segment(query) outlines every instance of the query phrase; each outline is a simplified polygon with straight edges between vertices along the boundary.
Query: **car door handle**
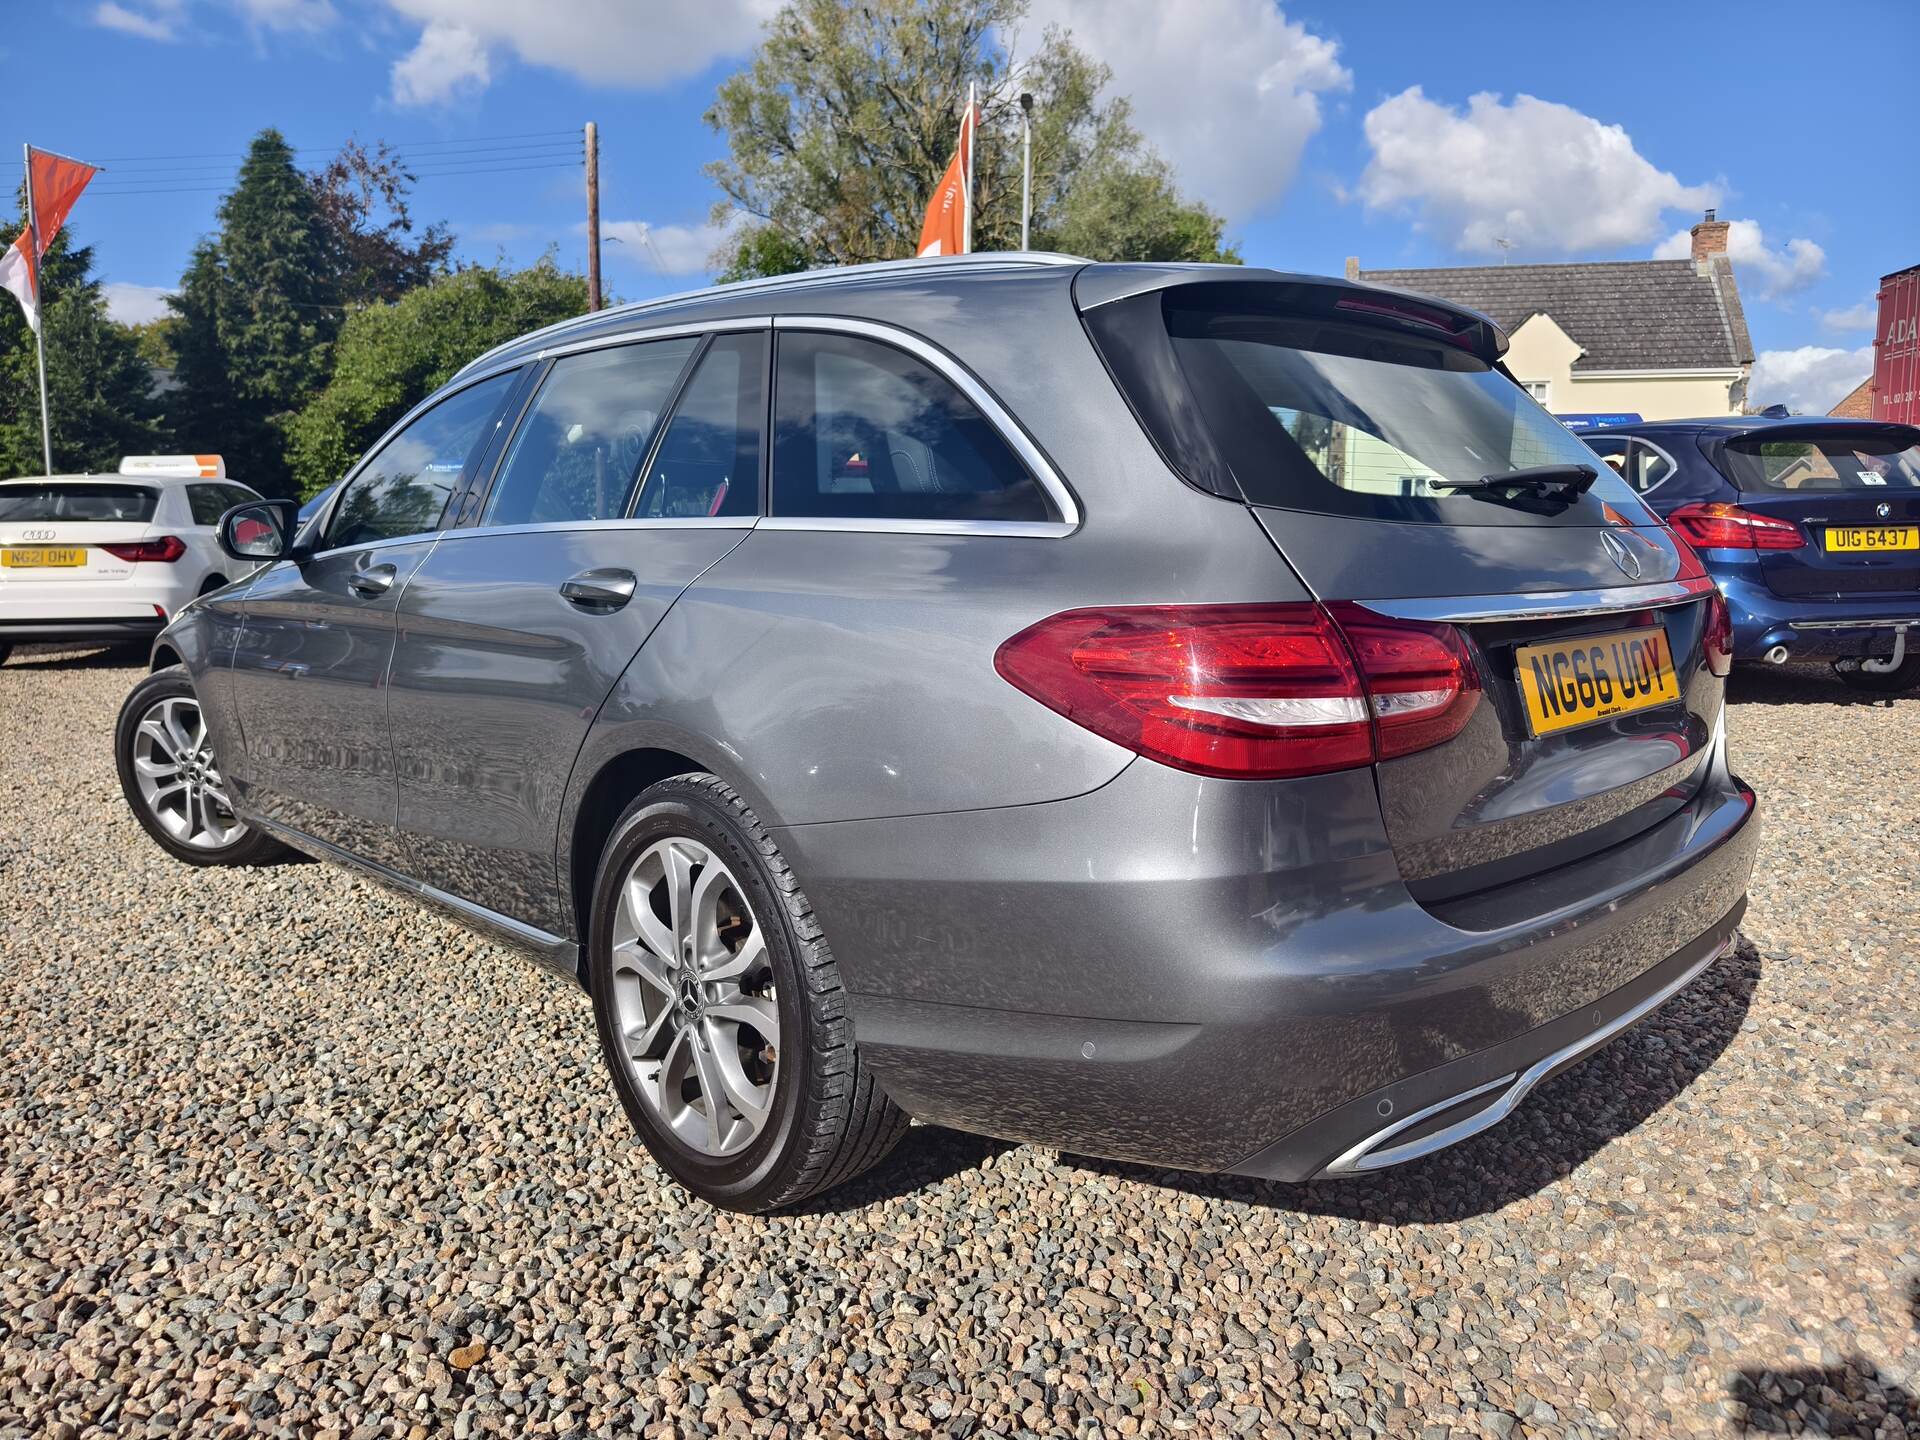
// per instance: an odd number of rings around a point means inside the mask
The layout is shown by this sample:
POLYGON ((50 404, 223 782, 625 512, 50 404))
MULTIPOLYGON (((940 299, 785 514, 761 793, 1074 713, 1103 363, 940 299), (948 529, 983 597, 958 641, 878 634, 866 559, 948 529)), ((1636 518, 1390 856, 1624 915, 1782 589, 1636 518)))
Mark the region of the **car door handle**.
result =
POLYGON ((349 576, 348 585, 355 593, 367 597, 374 597, 385 593, 392 585, 397 574, 397 567, 390 563, 382 563, 354 570, 349 576))
POLYGON ((632 599, 637 583, 636 577, 629 571, 612 568, 587 570, 563 582, 559 588, 562 596, 576 607, 598 613, 607 613, 621 608, 632 599))

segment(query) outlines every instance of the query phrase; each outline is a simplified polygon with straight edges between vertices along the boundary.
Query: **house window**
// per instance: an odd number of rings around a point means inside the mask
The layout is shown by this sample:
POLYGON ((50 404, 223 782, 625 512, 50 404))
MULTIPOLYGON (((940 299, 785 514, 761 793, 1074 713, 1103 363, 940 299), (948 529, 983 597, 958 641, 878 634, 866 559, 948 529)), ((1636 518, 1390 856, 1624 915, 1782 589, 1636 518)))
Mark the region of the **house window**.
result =
POLYGON ((1550 402, 1550 382, 1544 381, 1521 381, 1523 388, 1540 404, 1544 407, 1548 406, 1550 402))

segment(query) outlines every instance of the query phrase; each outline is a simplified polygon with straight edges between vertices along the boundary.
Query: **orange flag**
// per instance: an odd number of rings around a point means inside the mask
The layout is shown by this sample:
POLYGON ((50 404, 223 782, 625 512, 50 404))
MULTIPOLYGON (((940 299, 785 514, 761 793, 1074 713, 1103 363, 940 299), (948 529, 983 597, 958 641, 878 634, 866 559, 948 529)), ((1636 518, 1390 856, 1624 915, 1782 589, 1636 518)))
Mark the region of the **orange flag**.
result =
POLYGON ((923 257, 968 253, 971 248, 971 202, 974 138, 979 116, 978 106, 973 102, 970 91, 968 110, 963 118, 956 152, 928 205, 916 254, 923 257))
POLYGON ((97 172, 97 168, 59 155, 28 149, 28 170, 38 242, 37 253, 33 247, 31 233, 24 229, 14 243, 0 254, 0 289, 11 291, 20 301, 30 327, 38 329, 38 261, 54 239, 81 192, 97 172))

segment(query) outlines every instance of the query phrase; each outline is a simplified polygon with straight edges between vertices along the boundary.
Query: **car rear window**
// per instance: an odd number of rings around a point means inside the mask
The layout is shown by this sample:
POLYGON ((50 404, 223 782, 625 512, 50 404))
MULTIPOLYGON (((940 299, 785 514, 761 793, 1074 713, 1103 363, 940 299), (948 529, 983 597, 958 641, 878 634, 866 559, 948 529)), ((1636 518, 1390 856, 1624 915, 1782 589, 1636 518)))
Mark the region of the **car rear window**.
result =
POLYGON ((1908 430, 1849 430, 1785 437, 1748 436, 1727 442, 1722 467, 1738 489, 1790 493, 1828 493, 1920 488, 1920 433, 1908 430))
MULTIPOLYGON (((1368 323, 1260 312, 1231 303, 1190 301, 1177 289, 1162 299, 1165 330, 1184 397, 1128 395, 1174 466, 1202 488, 1220 490, 1199 476, 1223 466, 1246 499, 1257 505, 1406 522, 1458 525, 1600 524, 1646 514, 1622 479, 1503 373, 1456 344, 1368 323), (1599 472, 1585 494, 1460 491, 1447 484, 1544 466, 1584 466, 1599 472), (1173 423, 1156 427, 1156 410, 1173 423)), ((1114 345, 1101 346, 1124 390, 1140 366, 1113 363, 1114 345)), ((1101 338, 1101 309, 1088 314, 1097 341, 1101 338)))
POLYGON ((157 505, 157 492, 152 488, 124 484, 81 482, 12 484, 0 487, 0 522, 53 521, 89 521, 145 523, 151 521, 157 505))

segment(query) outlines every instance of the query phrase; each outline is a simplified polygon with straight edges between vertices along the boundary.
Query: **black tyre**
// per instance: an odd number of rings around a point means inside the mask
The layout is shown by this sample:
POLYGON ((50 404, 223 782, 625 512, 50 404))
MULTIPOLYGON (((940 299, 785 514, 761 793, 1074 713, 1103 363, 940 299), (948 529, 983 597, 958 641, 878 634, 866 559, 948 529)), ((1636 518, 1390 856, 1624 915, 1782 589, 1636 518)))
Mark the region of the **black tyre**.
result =
POLYGON ((11 652, 12 647, 9 643, 0 642, 0 665, 4 665, 11 652))
POLYGON ((245 823, 233 812, 195 692, 183 667, 172 666, 149 675, 136 686, 122 706, 115 732, 115 759, 123 792, 137 819, 159 845, 176 858, 194 865, 257 865, 285 856, 286 847, 245 823))
POLYGON ((1920 653, 1910 653, 1896 669, 1883 672, 1871 672, 1860 669, 1857 665, 1845 667, 1836 664, 1835 671, 1842 683, 1860 693, 1880 695, 1901 694, 1920 687, 1920 653))
POLYGON ((905 1132, 909 1120, 883 1093, 857 1052, 838 969, 804 894, 773 841, 743 799, 714 775, 692 774, 661 781, 645 790, 620 817, 603 852, 594 888, 588 942, 589 976, 603 1056, 632 1125, 656 1160, 689 1190, 723 1208, 758 1213, 794 1203, 855 1176, 882 1158, 905 1132))

